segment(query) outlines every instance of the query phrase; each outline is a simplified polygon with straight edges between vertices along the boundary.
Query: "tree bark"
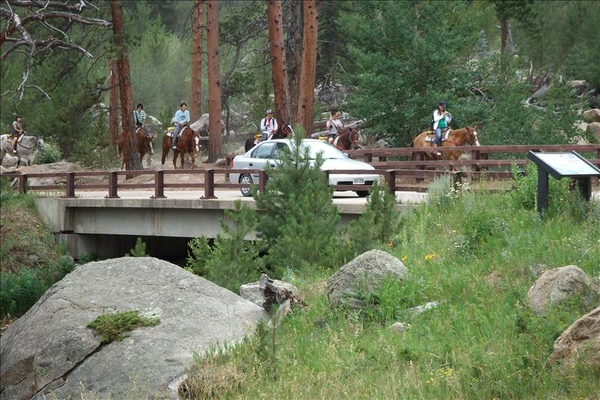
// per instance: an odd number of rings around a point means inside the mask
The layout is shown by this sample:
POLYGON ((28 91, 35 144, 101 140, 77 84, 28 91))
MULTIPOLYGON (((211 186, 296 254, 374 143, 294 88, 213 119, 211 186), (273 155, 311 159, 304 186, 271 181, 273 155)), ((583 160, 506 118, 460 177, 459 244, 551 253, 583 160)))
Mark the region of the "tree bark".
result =
POLYGON ((113 32, 115 44, 117 48, 117 72, 119 83, 119 89, 122 112, 122 123, 124 143, 123 157, 126 170, 136 170, 143 169, 139 155, 137 151, 137 139, 135 133, 135 128, 133 118, 133 100, 128 57, 127 52, 127 44, 125 40, 125 34, 122 9, 121 0, 111 0, 110 4, 111 14, 113 21, 113 32))
POLYGON ((298 101, 300 93, 300 73, 302 60, 303 28, 303 8, 302 1, 298 0, 294 0, 289 3, 289 29, 287 29, 288 35, 285 48, 286 56, 287 77, 290 108, 294 112, 291 116, 290 124, 295 125, 298 121, 298 117, 296 113, 298 109, 298 101))
POLYGON ((201 83, 202 67, 202 41, 203 37, 202 32, 202 26, 204 11, 204 0, 196 0, 196 2, 193 10, 192 55, 192 66, 190 108, 191 121, 194 122, 198 120, 202 113, 201 102, 202 100, 201 95, 202 81, 201 83))
POLYGON ((118 97, 118 81, 116 63, 112 60, 109 61, 110 78, 109 82, 110 86, 109 123, 110 144, 115 146, 117 145, 118 135, 119 106, 118 97))
POLYGON ((275 102, 276 117, 280 124, 284 123, 291 122, 290 107, 288 89, 288 84, 284 46, 284 41, 282 17, 282 7, 281 0, 269 0, 267 11, 269 24, 270 53, 272 72, 272 80, 274 92, 275 102))
POLYGON ((304 20, 303 29, 303 49, 300 79, 300 91, 298 105, 298 122, 304 129, 304 136, 309 138, 312 133, 314 104, 314 92, 316 76, 317 40, 318 30, 317 9, 317 0, 303 0, 303 16, 304 20))
POLYGON ((208 162, 215 162, 220 154, 221 144, 221 131, 222 127, 221 112, 221 91, 219 61, 219 48, 218 31, 219 27, 218 18, 218 0, 207 0, 207 40, 208 62, 209 103, 209 147, 208 162))

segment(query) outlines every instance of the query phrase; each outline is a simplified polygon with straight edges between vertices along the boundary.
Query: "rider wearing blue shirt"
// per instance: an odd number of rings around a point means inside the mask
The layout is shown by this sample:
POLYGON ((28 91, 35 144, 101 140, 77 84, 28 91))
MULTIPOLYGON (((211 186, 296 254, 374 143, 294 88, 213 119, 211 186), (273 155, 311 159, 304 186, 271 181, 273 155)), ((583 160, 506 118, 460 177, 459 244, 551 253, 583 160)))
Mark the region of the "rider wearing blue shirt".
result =
POLYGON ((172 120, 175 124, 175 128, 172 135, 172 143, 173 149, 176 149, 177 142, 178 136, 183 127, 189 124, 190 120, 190 114, 187 109, 187 105, 184 101, 180 105, 180 110, 178 110, 172 120))

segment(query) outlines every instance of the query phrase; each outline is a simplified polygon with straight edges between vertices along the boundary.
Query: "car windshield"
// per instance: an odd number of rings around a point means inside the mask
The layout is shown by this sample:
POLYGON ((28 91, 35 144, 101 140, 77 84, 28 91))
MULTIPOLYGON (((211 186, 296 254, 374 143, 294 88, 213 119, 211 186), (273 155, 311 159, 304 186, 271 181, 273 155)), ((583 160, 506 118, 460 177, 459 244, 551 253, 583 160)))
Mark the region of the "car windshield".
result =
POLYGON ((322 153, 323 159, 342 159, 346 157, 345 155, 333 146, 323 141, 316 141, 312 142, 302 142, 302 149, 307 148, 309 149, 309 155, 310 159, 316 159, 318 153, 322 153))

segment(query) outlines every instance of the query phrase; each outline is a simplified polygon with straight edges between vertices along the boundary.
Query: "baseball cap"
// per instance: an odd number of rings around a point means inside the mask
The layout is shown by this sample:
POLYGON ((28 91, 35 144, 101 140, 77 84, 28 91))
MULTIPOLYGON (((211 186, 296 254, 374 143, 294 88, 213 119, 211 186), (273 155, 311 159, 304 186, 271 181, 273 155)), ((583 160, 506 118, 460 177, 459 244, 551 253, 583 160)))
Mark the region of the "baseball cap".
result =
POLYGON ((271 109, 267 109, 265 113, 266 114, 272 114, 272 110, 271 109))

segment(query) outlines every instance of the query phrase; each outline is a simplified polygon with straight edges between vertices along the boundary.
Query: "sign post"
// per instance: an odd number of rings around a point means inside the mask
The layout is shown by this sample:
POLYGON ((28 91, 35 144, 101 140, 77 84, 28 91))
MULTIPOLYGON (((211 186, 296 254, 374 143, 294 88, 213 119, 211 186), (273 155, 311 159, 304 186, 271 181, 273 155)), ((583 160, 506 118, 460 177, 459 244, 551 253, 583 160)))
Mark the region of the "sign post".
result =
POLYGON ((577 181, 577 185, 583 197, 588 201, 590 200, 592 191, 592 181, 593 177, 600 177, 600 170, 586 159, 574 151, 568 152, 552 152, 546 153, 529 151, 527 158, 531 160, 538 166, 538 191, 537 208, 539 213, 543 213, 548 207, 548 174, 552 175, 556 180, 565 177, 571 178, 577 181))

